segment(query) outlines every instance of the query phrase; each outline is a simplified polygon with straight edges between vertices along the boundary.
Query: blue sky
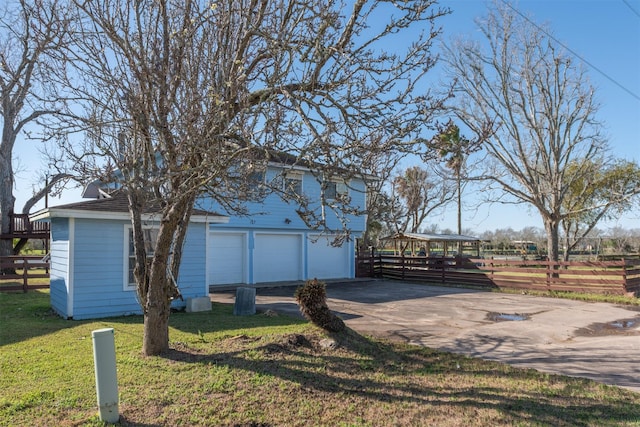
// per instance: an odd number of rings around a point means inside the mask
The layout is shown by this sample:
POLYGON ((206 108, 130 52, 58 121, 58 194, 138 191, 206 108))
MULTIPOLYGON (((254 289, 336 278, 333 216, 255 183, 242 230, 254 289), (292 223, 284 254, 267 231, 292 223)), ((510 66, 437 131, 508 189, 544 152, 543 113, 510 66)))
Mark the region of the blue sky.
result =
MULTIPOLYGON (((521 0, 510 3, 523 13, 528 14, 538 23, 547 23, 557 39, 598 69, 588 67, 589 77, 596 88, 601 107, 598 118, 605 123, 612 153, 617 157, 640 161, 640 0, 521 0)), ((523 206, 514 207, 492 205, 464 213, 463 226, 478 232, 508 227, 519 230, 526 226, 542 226, 536 212, 523 206)), ((440 4, 452 9, 453 13, 439 21, 443 28, 442 41, 460 35, 471 38, 480 37, 473 20, 486 14, 487 4, 484 0, 441 0, 440 4)), ((20 166, 17 177, 16 209, 20 209, 32 192, 32 186, 43 163, 35 144, 24 144, 18 141, 14 157, 20 166)), ((601 228, 619 225, 628 228, 640 228, 640 212, 636 211, 626 215, 615 222, 602 224, 601 228)), ((440 228, 456 229, 455 209, 434 217, 430 221, 440 228)), ((79 190, 69 190, 64 193, 61 199, 50 198, 50 205, 79 201, 79 190)), ((35 209, 43 207, 41 202, 35 209)))
MULTIPOLYGON (((613 156, 640 162, 640 0, 521 0, 509 2, 517 9, 539 24, 547 23, 556 39, 596 68, 587 66, 589 78, 596 89, 596 95, 601 107, 597 117, 605 124, 613 156)), ((467 210, 463 215, 463 227, 478 232, 508 227, 519 230, 526 226, 543 227, 536 210, 523 205, 494 205, 467 210)), ((482 40, 474 21, 477 17, 486 15, 488 3, 482 0, 441 0, 440 5, 451 8, 453 13, 442 20, 444 40, 460 37, 482 40)), ((640 212, 636 210, 614 221, 599 225, 600 230, 618 225, 627 228, 640 228, 640 212)), ((457 230, 455 207, 431 219, 432 223, 443 229, 457 230)), ((470 205, 473 201, 473 194, 464 194, 470 205)))

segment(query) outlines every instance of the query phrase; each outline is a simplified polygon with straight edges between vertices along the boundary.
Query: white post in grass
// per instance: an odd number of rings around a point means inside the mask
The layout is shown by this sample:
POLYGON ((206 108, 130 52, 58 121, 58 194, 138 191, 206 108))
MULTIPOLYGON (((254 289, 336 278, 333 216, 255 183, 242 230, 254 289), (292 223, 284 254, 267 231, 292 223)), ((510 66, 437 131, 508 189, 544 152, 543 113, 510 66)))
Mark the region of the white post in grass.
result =
POLYGON ((116 423, 119 419, 118 402, 119 402, 117 381, 115 352, 114 331, 113 327, 92 331, 94 358, 97 397, 100 419, 105 422, 112 423, 116 423))

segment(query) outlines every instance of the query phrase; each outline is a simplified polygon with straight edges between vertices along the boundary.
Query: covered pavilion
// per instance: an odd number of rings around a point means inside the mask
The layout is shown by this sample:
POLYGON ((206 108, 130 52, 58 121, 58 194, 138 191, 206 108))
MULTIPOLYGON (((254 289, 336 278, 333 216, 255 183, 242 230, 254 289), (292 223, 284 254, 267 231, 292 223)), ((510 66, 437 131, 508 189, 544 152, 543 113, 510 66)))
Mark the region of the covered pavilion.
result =
POLYGON ((395 254, 408 253, 413 256, 442 256, 446 257, 467 254, 479 257, 482 240, 476 237, 456 234, 407 233, 397 233, 381 240, 389 243, 384 246, 388 248, 392 246, 395 254))

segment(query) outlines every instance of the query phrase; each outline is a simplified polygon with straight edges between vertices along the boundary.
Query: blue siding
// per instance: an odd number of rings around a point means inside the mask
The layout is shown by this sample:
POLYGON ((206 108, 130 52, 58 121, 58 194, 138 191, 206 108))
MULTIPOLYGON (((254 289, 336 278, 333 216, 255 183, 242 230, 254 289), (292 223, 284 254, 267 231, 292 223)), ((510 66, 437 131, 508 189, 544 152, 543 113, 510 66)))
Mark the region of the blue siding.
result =
MULTIPOLYGON (((123 221, 76 219, 74 257, 74 268, 73 319, 84 319, 126 315, 140 314, 141 310, 135 290, 124 290, 125 264, 125 228, 130 223, 123 221)), ((205 296, 209 293, 206 288, 205 271, 205 233, 206 229, 204 224, 192 224, 189 229, 183 255, 183 261, 178 281, 179 286, 184 298, 205 296)), ((185 305, 184 301, 176 300, 173 305, 177 308, 185 305)))
MULTIPOLYGON (((184 248, 179 275, 177 279, 179 289, 184 299, 195 297, 208 296, 208 289, 206 277, 206 235, 207 231, 206 224, 197 223, 192 223, 188 229, 184 248)), ((174 301, 174 306, 185 306, 185 301, 174 301)))
POLYGON ((74 255, 74 319, 82 319, 142 313, 136 298, 135 291, 125 291, 123 287, 124 273, 125 266, 123 264, 125 243, 124 238, 126 221, 117 221, 82 219, 77 219, 75 230, 74 255))
MULTIPOLYGON (((295 202, 284 202, 277 194, 269 195, 262 203, 247 203, 248 216, 238 216, 231 212, 225 212, 222 207, 209 200, 202 200, 202 208, 228 214, 230 218, 229 222, 225 224, 211 224, 210 231, 236 231, 248 233, 247 245, 248 269, 246 273, 248 283, 253 284, 264 280, 256 276, 256 265, 260 262, 255 251, 255 233, 270 233, 279 234, 298 233, 303 236, 302 259, 302 273, 303 279, 309 279, 309 256, 307 242, 307 237, 311 234, 316 235, 323 230, 310 230, 296 212, 298 206, 295 202)), ((342 215, 326 207, 325 212, 327 227, 338 232, 343 228, 342 220, 344 220, 352 238, 360 237, 365 228, 366 215, 348 215, 343 219, 337 215, 342 215)), ((303 175, 303 193, 308 197, 311 206, 319 217, 321 209, 320 201, 321 183, 310 173, 306 171, 303 175)), ((363 180, 353 179, 348 183, 351 207, 363 211, 366 207, 365 185, 363 180)), ((346 275, 351 278, 355 277, 354 251, 356 243, 352 240, 344 243, 346 256, 350 257, 350 272, 331 270, 331 263, 327 262, 327 277, 340 278, 346 275)), ((271 168, 266 175, 268 181, 278 174, 277 169, 271 168)))
POLYGON ((50 251, 51 255, 50 268, 50 298, 52 309, 59 315, 65 318, 69 317, 67 304, 68 292, 69 256, 68 258, 69 244, 69 220, 65 218, 54 218, 51 222, 51 246, 50 251))
MULTIPOLYGON (((54 310, 62 316, 77 319, 88 319, 142 313, 134 290, 124 288, 127 248, 125 231, 129 225, 129 221, 121 220, 52 218, 51 274, 51 303, 54 310)), ((264 202, 247 204, 250 216, 238 216, 229 212, 230 219, 228 224, 212 224, 210 230, 235 230, 247 233, 247 276, 249 283, 255 283, 253 273, 256 262, 253 258, 255 243, 255 233, 296 233, 303 237, 302 274, 306 279, 309 271, 307 241, 307 235, 318 232, 309 229, 296 213, 297 204, 284 202, 278 195, 270 195, 264 202)), ((191 223, 187 234, 178 281, 178 285, 184 299, 209 295, 206 273, 208 230, 206 224, 191 223)), ((308 172, 303 177, 303 191, 312 202, 312 206, 319 209, 320 183, 308 172)), ((363 181, 351 180, 349 193, 352 206, 365 210, 365 187, 363 181)), ((349 215, 346 220, 353 237, 358 237, 365 228, 365 216, 349 215)), ((327 227, 341 230, 342 225, 335 213, 326 208, 327 227)), ((208 200, 203 200, 199 207, 225 213, 224 209, 208 200)), ((277 174, 277 170, 271 168, 266 179, 271 179, 277 174)), ((185 302, 176 300, 173 307, 184 307, 185 302)), ((348 241, 349 253, 353 254, 354 244, 348 241)), ((355 270, 352 264, 350 273, 352 278, 355 270)))
MULTIPOLYGON (((299 231, 309 229, 296 212, 298 205, 293 202, 286 203, 277 195, 271 194, 263 202, 257 203, 253 202, 246 205, 250 216, 239 216, 231 212, 227 212, 220 206, 209 200, 203 200, 199 206, 203 208, 227 214, 231 217, 228 224, 216 224, 215 228, 270 229, 288 231, 299 231), (291 222, 285 222, 286 218, 291 222)), ((320 184, 311 173, 304 173, 303 178, 303 192, 311 200, 311 206, 320 213, 320 184)), ((351 199, 351 206, 365 210, 365 186, 362 180, 352 179, 349 184, 349 195, 351 199)), ((357 216, 353 215, 347 215, 348 226, 354 235, 358 235, 364 231, 366 219, 364 215, 357 216)), ((341 229, 342 226, 335 212, 328 208, 325 209, 328 227, 334 229, 341 229)), ((274 169, 270 169, 267 174, 267 180, 273 179, 278 172, 274 169)))

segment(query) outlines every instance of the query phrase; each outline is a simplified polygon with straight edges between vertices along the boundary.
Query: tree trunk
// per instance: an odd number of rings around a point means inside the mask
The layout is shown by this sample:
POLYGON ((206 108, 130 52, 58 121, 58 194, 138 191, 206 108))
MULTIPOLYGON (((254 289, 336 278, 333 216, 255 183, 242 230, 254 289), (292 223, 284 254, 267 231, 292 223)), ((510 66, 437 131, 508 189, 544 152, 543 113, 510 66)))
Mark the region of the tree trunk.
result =
POLYGON ((146 305, 146 313, 144 317, 143 345, 142 352, 145 356, 159 355, 168 350, 169 336, 169 321, 170 305, 163 302, 162 296, 156 289, 160 287, 151 285, 146 305), (160 304, 152 304, 154 300, 160 301, 160 304))
MULTIPOLYGON (((143 305, 144 319, 143 354, 147 356, 158 355, 168 350, 169 346, 169 331, 168 333, 171 298, 169 291, 167 272, 167 262, 170 245, 167 245, 166 249, 159 248, 156 244, 156 251, 150 266, 148 291, 143 305)), ((171 231, 163 224, 160 228, 158 240, 162 240, 160 234, 166 234, 171 231)))
MULTIPOLYGON (((459 167, 456 171, 457 189, 457 221, 458 235, 462 235, 462 210, 461 205, 462 207, 461 188, 461 179, 459 167)), ((463 243, 461 240, 458 244, 458 256, 463 256, 463 243)))
POLYGON ((169 350, 169 320, 171 300, 175 294, 175 288, 169 281, 168 274, 169 260, 175 244, 181 222, 189 221, 192 198, 182 198, 169 204, 164 210, 157 238, 153 260, 150 267, 148 293, 143 307, 144 315, 144 321, 143 354, 147 356, 158 355, 169 350))
MULTIPOLYGON (((559 261, 559 221, 545 220, 545 227, 547 234, 547 243, 548 261, 559 261)), ((556 278, 559 277, 558 269, 558 265, 554 263, 553 268, 552 277, 556 278)))
MULTIPOLYGON (((10 213, 14 211, 15 198, 13 195, 13 186, 14 184, 11 157, 11 150, 6 154, 4 149, 0 153, 0 214, 1 218, 0 225, 0 234, 8 234, 10 230, 10 213)), ((12 239, 0 239, 0 257, 9 256, 13 255, 13 243, 12 239)), ((2 274, 6 271, 2 269, 2 274)))
POLYGON ((548 259, 551 261, 559 261, 559 222, 548 218, 545 222, 545 227, 547 235, 547 247, 548 259))

